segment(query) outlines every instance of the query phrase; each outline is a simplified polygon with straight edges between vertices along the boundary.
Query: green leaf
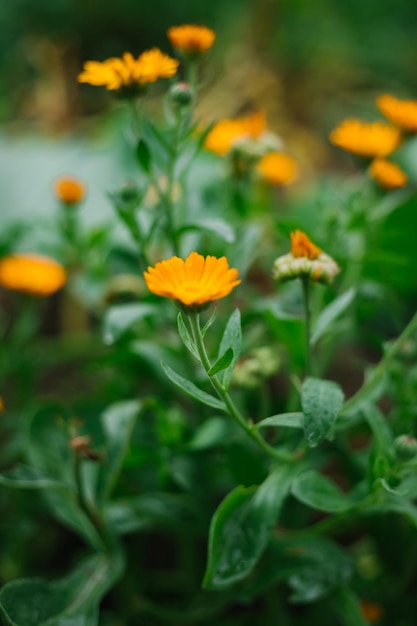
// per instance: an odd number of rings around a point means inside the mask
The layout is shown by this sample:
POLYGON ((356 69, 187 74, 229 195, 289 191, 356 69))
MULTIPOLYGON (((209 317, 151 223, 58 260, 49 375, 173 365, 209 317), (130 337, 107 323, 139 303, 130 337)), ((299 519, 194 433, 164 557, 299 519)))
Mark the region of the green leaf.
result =
POLYGON ((253 429, 257 429, 265 427, 283 427, 298 428, 302 429, 304 426, 304 422, 305 418, 303 413, 299 412, 290 412, 276 415, 266 418, 259 422, 253 425, 253 429))
POLYGON ((197 349, 193 340, 185 324, 182 313, 178 312, 177 321, 178 330, 180 337, 182 341, 185 346, 196 359, 200 362, 200 358, 197 349))
POLYGON ((368 626, 369 622, 364 617, 361 608, 359 600, 355 594, 347 587, 342 587, 341 589, 337 590, 332 598, 332 604, 335 615, 339 618, 340 622, 343 626, 368 626))
POLYGON ((221 340, 219 350, 219 359, 230 347, 233 351, 233 357, 227 369, 223 370, 223 374, 219 377, 225 390, 229 387, 234 368, 239 358, 241 352, 242 344, 241 318, 239 309, 235 309, 231 315, 228 321, 221 340))
POLYGON ((148 144, 142 137, 138 142, 136 149, 136 156, 139 166, 143 169, 145 173, 149 174, 151 169, 151 162, 152 158, 150 150, 148 144))
POLYGON ((96 555, 86 560, 73 572, 69 576, 57 581, 49 582, 39 578, 16 580, 5 585, 0 591, 0 614, 3 618, 5 623, 11 626, 98 626, 98 608, 101 599, 119 577, 123 569, 123 563, 120 557, 110 559, 103 555, 96 555))
POLYGON ((146 303, 130 303, 126 304, 116 305, 109 308, 104 315, 103 328, 103 339, 106 344, 112 344, 117 340, 137 322, 142 319, 153 316, 158 309, 154 305, 146 303))
POLYGON ((198 223, 188 224, 185 225, 177 231, 178 234, 182 234, 186 232, 194 231, 203 232, 209 231, 210 233, 219 237, 228 243, 233 243, 235 240, 235 232, 230 224, 219 218, 201 218, 198 223))
POLYGON ((241 486, 235 488, 222 502, 216 511, 211 522, 209 538, 208 562, 203 584, 204 588, 215 589, 221 589, 229 586, 245 577, 253 570, 268 542, 270 533, 276 522, 282 504, 289 490, 295 474, 299 471, 299 466, 277 468, 259 487, 248 488, 241 486))
POLYGON ((217 309, 214 309, 209 319, 206 323, 202 328, 201 330, 201 334, 203 338, 205 337, 206 333, 211 326, 214 322, 216 318, 217 314, 217 309))
POLYGON ((314 447, 324 439, 332 427, 337 416, 342 406, 344 398, 343 392, 339 385, 330 381, 307 377, 303 383, 301 393, 301 403, 305 418, 304 430, 306 439, 309 446, 314 447))
POLYGON ((187 448, 193 450, 204 450, 219 445, 223 445, 229 433, 229 422, 225 419, 221 417, 212 417, 205 421, 202 425, 198 427, 189 443, 188 442, 187 448))
POLYGON ((291 492, 298 500, 315 509, 331 513, 337 513, 345 511, 351 508, 353 503, 332 481, 315 470, 309 470, 300 474, 294 481, 291 488, 291 492))
POLYGON ((111 492, 114 487, 120 472, 124 458, 128 448, 135 421, 142 406, 140 400, 131 400, 119 402, 107 408, 101 416, 101 420, 105 437, 106 453, 106 457, 100 464, 100 468, 97 487, 97 499, 101 504, 109 497, 111 492))
POLYGON ((226 351, 216 362, 210 369, 208 372, 208 376, 213 376, 223 370, 229 367, 233 359, 234 354, 233 349, 229 347, 226 351))
POLYGON ((353 300, 356 294, 355 288, 351 288, 345 292, 324 308, 318 317, 311 332, 310 344, 313 346, 326 334, 334 321, 347 309, 353 300))
POLYGON ((2 486, 21 489, 62 489, 71 491, 70 486, 64 482, 52 479, 41 471, 35 468, 22 464, 18 464, 10 471, 0 474, 0 485, 2 486))
POLYGON ((169 379, 186 393, 195 399, 207 405, 220 410, 227 411, 226 407, 222 401, 211 395, 201 390, 190 381, 186 379, 171 369, 168 365, 163 362, 161 362, 162 367, 169 379))
POLYGON ((252 600, 283 581, 287 582, 293 593, 290 598, 291 602, 304 603, 314 602, 328 595, 342 585, 346 584, 351 577, 353 572, 351 557, 335 543, 327 538, 316 534, 298 533, 294 536, 284 535, 272 536, 262 559, 258 567, 250 578, 242 584, 242 599, 247 602, 252 600))

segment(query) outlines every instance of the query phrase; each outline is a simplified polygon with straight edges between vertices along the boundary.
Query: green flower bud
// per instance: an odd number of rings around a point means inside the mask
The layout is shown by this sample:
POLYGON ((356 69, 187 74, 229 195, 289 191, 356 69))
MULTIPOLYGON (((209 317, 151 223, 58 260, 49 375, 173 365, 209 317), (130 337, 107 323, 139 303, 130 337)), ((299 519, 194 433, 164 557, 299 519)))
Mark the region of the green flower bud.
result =
POLYGON ((170 97, 172 102, 174 106, 180 108, 189 106, 193 102, 194 96, 194 91, 191 85, 185 82, 180 82, 173 85, 170 89, 170 97))
POLYGON ((405 461, 413 459, 417 456, 417 440, 413 436, 407 435, 399 435, 394 441, 394 445, 396 453, 399 459, 405 461))

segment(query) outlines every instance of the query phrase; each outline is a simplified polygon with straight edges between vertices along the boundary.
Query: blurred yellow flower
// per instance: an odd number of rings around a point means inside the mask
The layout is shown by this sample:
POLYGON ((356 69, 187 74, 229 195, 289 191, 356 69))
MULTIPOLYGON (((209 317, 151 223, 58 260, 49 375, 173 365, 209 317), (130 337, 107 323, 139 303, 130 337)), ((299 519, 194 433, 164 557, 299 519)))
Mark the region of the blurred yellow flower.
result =
POLYGON ((157 47, 144 52, 136 59, 128 52, 124 53, 122 58, 111 58, 102 62, 92 61, 87 61, 84 65, 84 71, 79 74, 78 81, 84 83, 88 83, 95 86, 105 86, 109 90, 127 90, 137 88, 143 88, 146 84, 154 82, 160 78, 168 78, 175 75, 180 62, 161 52, 157 47))
POLYGON ((213 301, 226 296, 241 282, 238 278, 238 270, 229 267, 226 257, 217 258, 213 256, 204 256, 192 251, 185 261, 179 257, 175 256, 170 259, 156 263, 155 267, 149 267, 144 274, 145 280, 149 290, 156 295, 171 298, 185 307, 188 312, 201 310, 213 301))
POLYGON ((0 285, 8 289, 40 297, 52 295, 64 285, 67 279, 67 275, 65 269, 57 262, 53 259, 42 255, 27 253, 17 253, 0 259, 0 285))
POLYGON ((75 178, 63 177, 56 180, 54 186, 55 195, 62 203, 70 205, 77 204, 85 197, 85 186, 81 180, 75 178))
POLYGON ((417 101, 413 100, 400 100, 389 94, 379 95, 376 101, 378 107, 385 117, 393 123, 410 132, 417 133, 417 101))
POLYGON ((399 146, 401 139, 401 135, 399 130, 383 122, 365 122, 355 119, 346 119, 330 133, 330 142, 343 149, 358 155, 371 158, 378 157, 384 157, 390 154, 399 146))
POLYGON ((299 175, 299 169, 295 160, 286 154, 278 152, 270 152, 263 156, 257 164, 257 170, 266 182, 275 185, 288 185, 295 181, 299 175))
POLYGON ((291 252, 276 259, 273 268, 273 277, 278 280, 288 280, 300 277, 308 277, 314 282, 320 282, 325 284, 329 284, 339 272, 340 268, 332 258, 320 250, 308 237, 304 232, 298 230, 291 233, 291 252))
POLYGON ((240 140, 248 138, 257 139, 266 129, 266 119, 263 112, 255 112, 248 116, 232 119, 225 119, 215 124, 206 137, 204 145, 206 149, 215 153, 221 156, 227 155, 231 150, 234 144, 240 140))
POLYGON ((408 177, 398 165, 384 159, 375 159, 372 163, 369 170, 370 175, 383 187, 387 189, 397 189, 406 186, 408 182, 408 177))
POLYGON ((208 27, 190 24, 187 25, 175 26, 168 28, 167 35, 173 47, 189 55, 193 55, 201 53, 210 48, 214 43, 216 37, 215 32, 208 27))

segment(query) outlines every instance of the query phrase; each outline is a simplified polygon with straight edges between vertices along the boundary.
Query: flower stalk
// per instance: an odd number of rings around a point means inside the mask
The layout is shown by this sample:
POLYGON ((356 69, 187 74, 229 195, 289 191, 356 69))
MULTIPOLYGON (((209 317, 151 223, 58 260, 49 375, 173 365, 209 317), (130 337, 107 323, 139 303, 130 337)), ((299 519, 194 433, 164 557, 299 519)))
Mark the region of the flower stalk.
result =
POLYGON ((305 340, 306 372, 307 376, 311 376, 313 372, 312 361, 311 346, 310 342, 311 326, 310 291, 311 293, 310 284, 310 277, 303 275, 301 279, 303 295, 304 312, 305 320, 305 340))
POLYGON ((282 462, 287 463, 296 461, 300 456, 299 452, 292 454, 276 449, 267 443, 257 431, 253 429, 250 423, 244 417, 236 406, 229 393, 222 384, 216 375, 210 375, 211 363, 207 353, 201 329, 199 313, 188 315, 192 336, 203 367, 209 377, 211 383, 219 396, 224 403, 229 414, 239 425, 251 439, 271 457, 282 462))

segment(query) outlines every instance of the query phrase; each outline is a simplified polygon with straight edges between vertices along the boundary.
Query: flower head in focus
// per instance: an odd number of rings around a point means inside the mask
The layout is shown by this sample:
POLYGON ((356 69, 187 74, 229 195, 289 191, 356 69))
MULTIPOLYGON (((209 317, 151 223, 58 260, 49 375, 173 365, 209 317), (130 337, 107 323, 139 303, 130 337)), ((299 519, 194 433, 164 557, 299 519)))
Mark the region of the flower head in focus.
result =
POLYGON ((5 257, 0 260, 0 285, 8 289, 24 293, 35 296, 43 297, 50 296, 61 288, 65 283, 67 279, 67 274, 63 266, 53 259, 42 255, 26 253, 17 253, 12 255, 5 257))
POLYGON ((331 143, 347 151, 363 157, 375 158, 377 157, 381 158, 385 157, 394 151, 399 145, 401 141, 401 134, 398 129, 388 124, 381 122, 365 122, 355 119, 347 119, 331 132, 329 136, 331 143))
POLYGON ((149 267, 144 276, 148 289, 154 294, 173 299, 187 312, 195 312, 205 309, 211 302, 228 295, 240 282, 237 269, 230 268, 226 257, 217 258, 213 256, 204 256, 192 251, 185 261, 179 257, 175 256, 170 259, 156 263, 155 267, 149 267))
POLYGON ((284 281, 299 277, 308 277, 315 282, 319 282, 325 284, 330 284, 336 275, 339 273, 340 269, 336 262, 313 243, 303 231, 295 231, 291 233, 291 252, 276 259, 273 268, 273 278, 284 281))
POLYGON ((289 185, 297 179, 299 175, 299 169, 296 161, 286 154, 279 152, 271 152, 264 155, 259 161, 256 168, 258 172, 267 183, 274 185, 289 185))
POLYGON ((263 112, 255 112, 248 116, 239 118, 222 120, 215 124, 209 132, 205 140, 204 147, 208 150, 222 156, 226 156, 239 141, 247 139, 258 139, 266 130, 266 119, 263 112))
POLYGON ((88 61, 84 64, 84 70, 78 75, 78 81, 96 86, 104 86, 109 90, 115 90, 127 95, 136 95, 142 92, 145 86, 156 81, 160 78, 169 78, 176 74, 179 62, 163 53, 157 47, 144 52, 136 59, 128 51, 120 58, 110 58, 102 62, 88 61))
POLYGON ((400 100, 389 94, 383 94, 378 97, 376 101, 378 107, 385 117, 394 124, 413 134, 417 132, 417 100, 400 100))
POLYGON ((214 43, 216 36, 214 31, 208 27, 190 24, 185 25, 175 26, 168 28, 167 35, 173 47, 189 56, 193 56, 201 54, 211 47, 214 43))
POLYGON ((56 180, 54 186, 55 195, 63 204, 70 205, 78 204, 85 197, 85 185, 79 179, 68 177, 63 177, 56 180))
POLYGON ((375 159, 372 163, 369 170, 370 175, 384 188, 390 190, 401 188, 407 185, 408 181, 408 177, 399 166, 385 159, 375 159))

